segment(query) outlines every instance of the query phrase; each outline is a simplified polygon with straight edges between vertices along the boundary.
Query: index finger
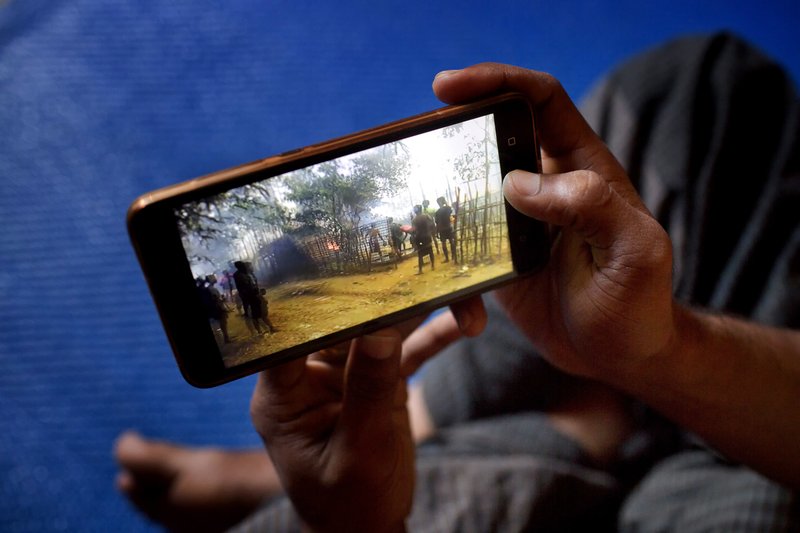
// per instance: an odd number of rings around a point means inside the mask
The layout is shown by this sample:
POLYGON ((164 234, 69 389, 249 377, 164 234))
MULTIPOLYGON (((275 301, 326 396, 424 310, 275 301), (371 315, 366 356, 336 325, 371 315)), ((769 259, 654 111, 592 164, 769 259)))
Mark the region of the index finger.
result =
POLYGON ((539 129, 548 134, 542 140, 542 147, 550 157, 558 158, 597 140, 593 133, 557 79, 545 73, 497 63, 482 63, 459 70, 441 71, 433 81, 433 90, 437 97, 445 103, 456 104, 463 103, 501 92, 512 91, 524 94, 536 111, 536 118, 539 129))
POLYGON ((440 72, 433 81, 433 89, 437 97, 444 102, 453 104, 464 103, 500 92, 517 92, 526 96, 534 110, 543 158, 543 170, 547 173, 563 173, 575 170, 594 170, 610 183, 618 185, 615 189, 630 201, 638 198, 623 169, 585 120, 558 80, 549 74, 513 66, 495 63, 482 63, 458 70, 440 72))
POLYGON ((452 311, 446 311, 433 317, 429 322, 412 332, 403 343, 401 366, 401 376, 407 377, 414 373, 421 365, 451 343, 463 337, 452 311))

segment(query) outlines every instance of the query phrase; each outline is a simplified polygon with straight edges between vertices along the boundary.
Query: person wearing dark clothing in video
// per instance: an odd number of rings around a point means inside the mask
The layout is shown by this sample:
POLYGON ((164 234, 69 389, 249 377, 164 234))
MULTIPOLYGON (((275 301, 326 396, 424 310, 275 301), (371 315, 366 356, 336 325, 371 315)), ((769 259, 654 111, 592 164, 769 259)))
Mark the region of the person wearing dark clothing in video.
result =
POLYGON ((237 269, 233 276, 234 281, 242 303, 246 317, 251 323, 258 333, 264 333, 262 326, 266 326, 270 332, 274 330, 263 318, 264 313, 262 295, 256 279, 249 264, 242 261, 237 261, 233 264, 237 269))
MULTIPOLYGON (((437 211, 430 207, 430 201, 426 199, 422 201, 422 212, 428 216, 432 220, 433 220, 436 212, 437 211)), ((439 250, 438 243, 434 236, 432 243, 434 248, 437 255, 439 254, 439 250)))
POLYGON ((440 197, 436 199, 439 207, 435 214, 436 230, 441 241, 445 257, 444 262, 449 262, 448 243, 452 254, 453 261, 457 263, 455 243, 455 236, 453 227, 451 221, 451 216, 453 212, 452 208, 448 205, 444 197, 440 197))
POLYGON ((390 238, 390 242, 393 252, 397 258, 401 257, 402 252, 405 247, 405 241, 406 235, 398 223, 394 222, 393 218, 389 217, 387 220, 389 226, 390 238))
POLYGON ((431 217, 423 211, 422 206, 418 205, 414 207, 415 216, 412 221, 412 229, 418 256, 418 273, 422 274, 423 258, 426 254, 430 257, 431 265, 431 270, 435 270, 434 259, 434 255, 432 245, 433 241, 434 223, 431 217))
POLYGON ((228 311, 225 305, 224 298, 214 286, 217 280, 215 275, 210 275, 205 278, 199 277, 195 280, 201 299, 204 308, 209 319, 218 323, 225 343, 229 343, 230 339, 228 331, 228 311))

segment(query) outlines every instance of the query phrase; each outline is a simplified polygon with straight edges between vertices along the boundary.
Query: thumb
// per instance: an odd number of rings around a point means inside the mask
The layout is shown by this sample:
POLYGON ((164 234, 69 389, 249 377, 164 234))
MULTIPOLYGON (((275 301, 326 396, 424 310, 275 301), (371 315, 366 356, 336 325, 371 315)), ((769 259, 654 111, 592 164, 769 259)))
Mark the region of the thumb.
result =
POLYGON ((503 185, 504 195, 511 205, 523 214, 557 226, 571 228, 592 247, 606 249, 623 239, 643 213, 626 202, 598 173, 588 170, 575 171, 561 174, 536 174, 515 169, 507 175, 503 185))
POLYGON ((388 423, 396 400, 398 385, 401 381, 400 370, 400 360, 402 337, 396 329, 384 329, 359 338, 352 343, 345 374, 344 396, 342 410, 342 420, 350 427, 358 427, 366 423, 374 427, 383 423, 388 423))

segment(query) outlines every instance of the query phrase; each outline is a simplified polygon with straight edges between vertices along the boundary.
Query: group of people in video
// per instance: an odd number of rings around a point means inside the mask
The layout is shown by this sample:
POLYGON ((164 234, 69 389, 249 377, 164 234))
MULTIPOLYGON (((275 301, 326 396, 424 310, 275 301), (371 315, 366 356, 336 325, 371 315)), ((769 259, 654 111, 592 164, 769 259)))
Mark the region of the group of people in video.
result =
MULTIPOLYGON (((425 255, 430 258, 431 270, 435 269, 435 261, 434 250, 439 254, 439 247, 436 237, 441 241, 444 255, 444 263, 449 262, 451 257, 457 263, 454 226, 455 214, 453 208, 449 205, 444 197, 440 196, 437 200, 438 209, 430 208, 429 200, 423 200, 422 204, 415 205, 411 217, 411 227, 405 229, 391 218, 388 219, 390 236, 390 242, 394 254, 398 258, 402 257, 405 246, 406 235, 410 235, 413 249, 417 252, 418 260, 418 274, 422 273, 425 255)), ((373 226, 369 234, 370 240, 370 247, 379 245, 376 237, 373 243, 373 231, 377 232, 373 226)))
POLYGON ((231 343, 228 315, 235 308, 241 315, 249 332, 253 335, 262 335, 268 333, 273 333, 277 330, 269 318, 268 302, 265 289, 260 287, 250 262, 242 261, 234 262, 235 271, 231 273, 226 270, 218 278, 216 274, 197 277, 195 281, 202 304, 211 323, 218 325, 224 343, 231 343), (223 290, 218 290, 217 285, 223 290))

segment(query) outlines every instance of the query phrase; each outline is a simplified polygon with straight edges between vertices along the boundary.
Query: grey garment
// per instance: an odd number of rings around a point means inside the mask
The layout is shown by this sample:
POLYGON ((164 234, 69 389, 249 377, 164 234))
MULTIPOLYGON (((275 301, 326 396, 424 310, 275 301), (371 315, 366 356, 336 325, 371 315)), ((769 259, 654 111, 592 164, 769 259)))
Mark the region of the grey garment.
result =
MULTIPOLYGON (((424 368, 421 385, 440 435, 419 448, 418 477, 413 511, 408 523, 410 531, 596 531, 613 526, 622 531, 797 531, 800 523, 797 494, 741 466, 727 463, 711 450, 691 447, 678 429, 638 404, 638 429, 624 447, 620 462, 607 472, 593 465, 576 443, 558 433, 540 413, 583 382, 555 370, 530 349, 525 339, 489 301, 490 326, 480 338, 456 343, 424 368)), ((600 83, 584 106, 587 118, 624 165, 652 212, 670 233, 674 243, 676 295, 683 301, 779 326, 800 327, 800 181, 798 99, 784 71, 757 51, 733 36, 726 34, 679 39, 631 60, 600 83)), ((287 499, 277 499, 252 518, 251 525, 262 519, 260 531, 291 531, 293 514, 287 499)))
POLYGON ((576 442, 555 430, 544 413, 528 411, 467 421, 441 429, 436 436, 418 447, 417 481, 413 509, 407 525, 410 531, 434 532, 491 531, 575 531, 591 525, 593 531, 611 531, 615 519, 608 509, 614 509, 621 496, 620 485, 614 476, 597 467, 576 442))
MULTIPOLYGON (((779 66, 737 38, 726 34, 680 39, 632 59, 598 85, 583 106, 585 115, 626 169, 651 210, 669 232, 674 244, 676 296, 685 302, 739 315, 772 325, 800 327, 800 275, 800 164, 798 102, 793 86, 779 66)), ((800 526, 797 494, 741 466, 724 462, 713 450, 693 447, 699 440, 682 432, 643 406, 637 404, 638 428, 623 448, 619 462, 612 471, 622 490, 632 490, 617 524, 621 531, 679 531, 690 530, 719 531, 796 531, 800 526)), ((427 367, 423 380, 425 396, 436 424, 449 427, 473 419, 519 410, 545 409, 581 382, 557 372, 531 350, 521 333, 504 320, 502 312, 489 302, 490 327, 482 337, 450 348, 427 367)), ((540 458, 552 450, 543 446, 540 458)), ((603 503, 613 507, 613 497, 603 503)))
MULTIPOLYGON (((711 36, 680 39, 631 60, 601 83, 584 106, 586 117, 623 164, 647 205, 673 239, 675 263, 674 292, 682 301, 773 325, 797 328, 800 324, 800 295, 797 281, 800 271, 800 123, 797 94, 784 71, 767 57, 734 36, 724 33, 711 36)), ((713 451, 700 447, 682 450, 654 464, 626 500, 618 522, 621 531, 799 531, 800 511, 797 494, 741 466, 728 463, 713 451)), ((689 442, 700 443, 699 439, 689 436, 689 442)))
POLYGON ((495 456, 448 456, 420 459, 417 473, 419 490, 415 494, 413 512, 406 524, 409 531, 432 533, 546 531, 613 531, 613 517, 603 512, 609 502, 617 497, 617 484, 613 477, 603 472, 550 458, 524 454, 495 456))
POLYGON ((620 513, 621 530, 633 532, 655 532, 674 531, 689 533, 712 531, 729 532, 800 532, 800 499, 796 493, 787 490, 742 466, 728 463, 705 450, 689 450, 668 458, 654 467, 652 471, 628 497, 620 513))
MULTIPOLYGON (((407 531, 418 533, 469 533, 534 531, 613 531, 613 517, 603 514, 606 499, 615 497, 616 481, 605 473, 561 461, 522 454, 497 456, 451 456, 419 458, 417 465, 417 481, 412 514, 407 521, 407 531)), ((288 498, 280 497, 271 501, 230 531, 237 533, 262 532, 300 533, 303 527, 288 498)))
POLYGON ((800 288, 796 280, 800 274, 800 209, 800 111, 795 88, 783 69, 747 43, 727 33, 679 39, 630 60, 600 83, 582 107, 585 117, 621 162, 652 213, 667 230, 674 244, 676 297, 689 303, 743 316, 772 325, 800 327, 800 288))
MULTIPOLYGON (((463 423, 443 430, 435 438, 417 447, 416 482, 412 512, 407 522, 408 531, 427 533, 546 531, 612 531, 615 518, 608 510, 615 510, 621 494, 616 477, 593 466, 577 444, 554 430, 542 413, 519 413, 463 423)), ((253 531, 301 531, 300 522, 288 499, 281 495, 271 501, 233 530, 239 533, 253 531)))

